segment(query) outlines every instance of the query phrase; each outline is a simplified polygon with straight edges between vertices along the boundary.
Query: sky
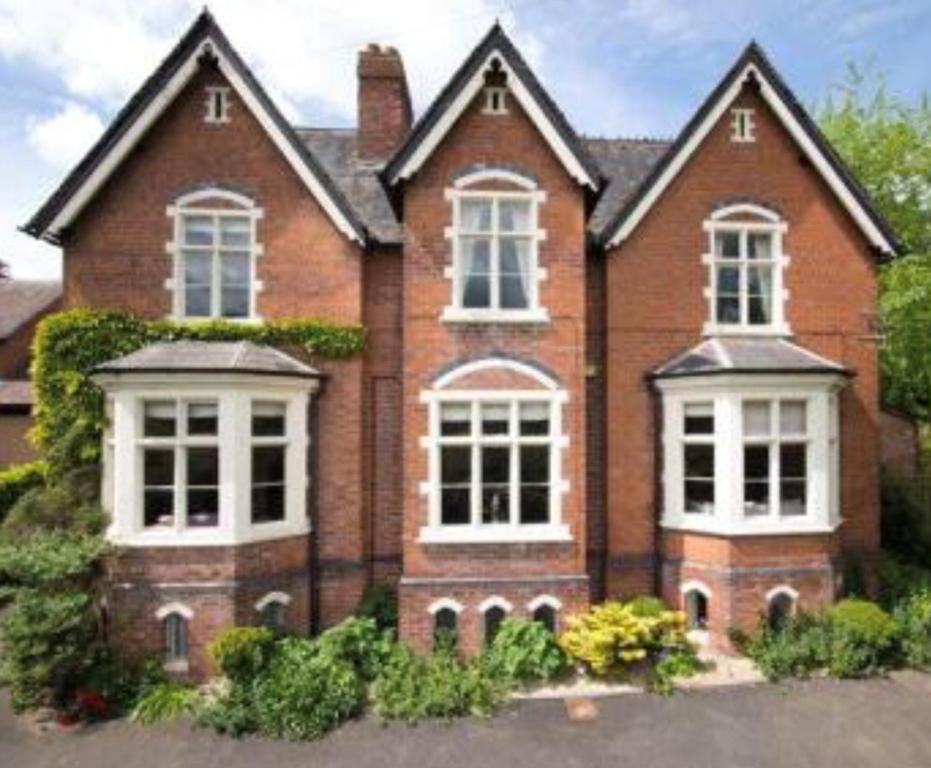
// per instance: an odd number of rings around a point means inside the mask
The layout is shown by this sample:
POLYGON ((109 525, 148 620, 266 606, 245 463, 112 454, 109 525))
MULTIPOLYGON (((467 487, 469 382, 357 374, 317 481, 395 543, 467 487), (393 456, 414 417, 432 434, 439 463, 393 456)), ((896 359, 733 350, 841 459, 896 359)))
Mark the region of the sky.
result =
MULTIPOLYGON (((759 41, 804 104, 821 104, 843 79, 849 62, 882 74, 891 93, 910 100, 931 89, 931 0, 847 0, 748 2, 736 0, 304 0, 213 0, 208 7, 286 116, 299 125, 349 126, 354 123, 356 54, 369 41, 397 46, 404 59, 416 112, 421 113, 497 17, 578 132, 604 136, 674 136, 752 37, 759 41)), ((19 278, 54 279, 60 275, 60 250, 17 231, 97 138, 122 105, 167 54, 204 5, 202 0, 0 0, 0 256, 19 278)))

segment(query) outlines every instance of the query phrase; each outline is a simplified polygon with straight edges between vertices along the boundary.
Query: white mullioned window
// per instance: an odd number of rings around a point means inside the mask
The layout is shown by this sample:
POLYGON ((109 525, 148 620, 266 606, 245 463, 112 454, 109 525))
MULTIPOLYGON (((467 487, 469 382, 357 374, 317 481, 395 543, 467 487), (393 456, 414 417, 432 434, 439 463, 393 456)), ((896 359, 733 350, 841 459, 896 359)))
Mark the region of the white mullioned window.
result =
POLYGON ((548 315, 539 305, 539 282, 546 275, 539 265, 539 244, 545 234, 538 226, 538 205, 545 197, 528 179, 510 172, 483 171, 459 181, 447 194, 452 203, 452 225, 446 232, 452 243, 452 268, 446 273, 452 280, 452 303, 444 310, 443 319, 450 321, 502 322, 515 321, 545 321, 548 315), (516 182, 525 189, 510 191, 480 191, 460 188, 476 178, 516 182))
POLYGON ((687 378, 657 381, 663 398, 664 444, 664 504, 662 526, 669 528, 704 531, 726 535, 816 532, 833 530, 840 523, 838 493, 840 467, 836 452, 838 399, 836 392, 844 383, 838 375, 808 375, 787 379, 774 375, 755 381, 749 376, 710 377, 702 382, 687 378))
POLYGON ((719 210, 704 224, 709 233, 709 253, 702 258, 709 267, 709 317, 705 333, 789 333, 784 317, 783 271, 789 261, 782 251, 782 242, 786 226, 773 212, 758 206, 741 204, 719 210), (747 220, 741 220, 741 214, 747 215, 747 220))
POLYGON ((221 190, 206 190, 185 196, 167 210, 174 221, 174 239, 167 247, 174 258, 174 277, 167 283, 174 293, 173 308, 174 316, 180 319, 224 318, 237 320, 256 319, 256 295, 262 287, 256 276, 256 260, 262 250, 257 242, 256 223, 263 213, 245 196, 221 190), (228 207, 205 207, 213 198, 232 204, 228 207))

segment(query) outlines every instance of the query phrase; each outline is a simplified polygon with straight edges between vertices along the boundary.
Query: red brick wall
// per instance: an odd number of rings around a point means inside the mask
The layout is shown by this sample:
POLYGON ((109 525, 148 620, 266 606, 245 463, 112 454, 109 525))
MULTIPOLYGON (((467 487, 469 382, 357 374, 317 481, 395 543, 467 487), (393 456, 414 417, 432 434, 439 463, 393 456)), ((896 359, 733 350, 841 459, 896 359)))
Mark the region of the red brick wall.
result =
POLYGON ((863 236, 812 167, 800 158, 799 151, 759 97, 746 91, 738 101, 757 110, 757 142, 748 144, 730 143, 727 113, 627 241, 607 256, 607 416, 608 592, 613 594, 638 591, 652 586, 655 527, 659 504, 655 445, 657 425, 644 373, 699 341, 708 310, 703 291, 709 275, 700 258, 709 246, 701 223, 723 202, 747 199, 778 209, 789 224, 783 247, 792 260, 785 273, 786 315, 798 343, 854 369, 857 375, 841 397, 841 512, 845 519, 840 540, 844 549, 873 553, 878 547, 878 376, 875 344, 865 338, 877 302, 876 267, 863 236))

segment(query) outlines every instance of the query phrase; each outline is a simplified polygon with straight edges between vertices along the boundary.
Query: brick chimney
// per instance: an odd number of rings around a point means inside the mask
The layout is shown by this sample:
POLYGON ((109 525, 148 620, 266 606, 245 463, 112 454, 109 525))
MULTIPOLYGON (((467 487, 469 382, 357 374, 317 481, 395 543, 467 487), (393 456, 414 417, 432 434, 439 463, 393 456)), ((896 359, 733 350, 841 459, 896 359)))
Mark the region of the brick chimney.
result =
POLYGON ((371 44, 359 52, 357 72, 358 76, 358 155, 361 160, 386 161, 400 145, 406 137, 411 125, 412 113, 410 97, 401 56, 395 48, 371 44))

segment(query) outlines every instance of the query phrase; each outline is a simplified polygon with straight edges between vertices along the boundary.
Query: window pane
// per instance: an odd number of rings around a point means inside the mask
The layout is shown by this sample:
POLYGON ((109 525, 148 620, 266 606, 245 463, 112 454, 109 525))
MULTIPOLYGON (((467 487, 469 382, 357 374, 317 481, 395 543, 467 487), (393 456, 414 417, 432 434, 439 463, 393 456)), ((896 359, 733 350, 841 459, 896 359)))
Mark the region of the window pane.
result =
POLYGON ((769 479, 769 446, 744 446, 744 485, 745 515, 764 515, 769 513, 770 496, 769 479))
POLYGON ((685 444, 684 449, 684 474, 686 478, 713 478, 715 473, 715 450, 713 445, 699 444, 685 444))
POLYGON ((144 527, 159 526, 172 526, 174 521, 174 490, 155 490, 149 489, 144 492, 144 527))
POLYGON ((739 295, 740 289, 740 270, 738 267, 724 266, 717 267, 717 291, 719 295, 725 295, 734 296, 739 295))
POLYGON ((768 436, 771 432, 770 427, 770 401, 746 401, 743 405, 743 435, 750 437, 768 436))
POLYGON ((529 403, 521 403, 519 412, 520 416, 520 434, 523 436, 544 436, 549 434, 549 415, 550 407, 549 403, 543 402, 536 403, 531 402, 529 403))
POLYGON ((209 216, 185 216, 183 220, 183 235, 185 244, 195 246, 209 246, 213 245, 214 231, 213 219, 209 216))
POLYGON ((144 450, 144 483, 145 487, 162 486, 174 486, 174 458, 175 454, 173 449, 149 449, 144 450))
POLYGON ((262 484, 283 483, 285 478, 285 446, 276 445, 272 446, 252 446, 252 484, 262 484))
POLYGON ((801 435, 806 433, 806 405, 805 401, 782 401, 780 404, 780 433, 784 435, 801 435))
POLYGON ((685 512, 692 514, 712 514, 714 509, 714 484, 713 480, 686 480, 684 485, 685 497, 685 512))
POLYGON ((684 415, 684 432, 688 435, 714 435, 714 423, 713 404, 702 404, 689 404, 685 406, 684 415))
POLYGON ((769 324, 772 320, 771 308, 772 304, 772 272, 770 268, 756 267, 749 267, 748 272, 748 299, 749 323, 754 325, 769 324))
POLYGON ((739 258, 740 252, 740 235, 736 232, 720 232, 715 234, 715 255, 719 258, 731 258, 735 259, 739 258))
POLYGON ((176 435, 176 407, 174 401, 149 401, 144 404, 144 429, 143 433, 145 437, 170 437, 176 435))
POLYGON ((470 489, 455 487, 449 488, 443 487, 441 497, 441 525, 461 525, 470 523, 470 489))
POLYGON ((732 324, 740 322, 740 302, 738 297, 724 297, 718 296, 716 303, 716 319, 718 323, 732 324))
POLYGON ((284 436, 286 432, 286 404, 282 403, 254 401, 252 405, 252 434, 257 437, 276 436, 284 436))
POLYGON ((441 406, 441 435, 446 436, 462 436, 471 434, 471 405, 467 403, 448 403, 441 406))
POLYGON ((216 435, 218 422, 218 408, 216 403, 190 403, 187 407, 187 428, 188 434, 193 436, 210 435, 216 435))
POLYGON ((510 468, 510 448, 486 447, 482 449, 482 523, 504 523, 509 521, 510 515, 510 497, 509 490, 510 468))
POLYGON ((510 406, 507 404, 483 404, 481 407, 481 430, 483 435, 509 434, 509 428, 510 406))
POLYGON ((492 202, 487 199, 462 199, 460 203, 460 226, 463 231, 472 232, 486 232, 491 230, 491 216, 492 202))
POLYGON ((529 232, 531 224, 531 201, 499 200, 499 229, 503 232, 529 232))
POLYGON ((770 260, 772 257, 772 236, 767 233, 748 233, 748 259, 755 260, 770 260))
POLYGON ((221 217, 220 222, 220 245, 226 247, 248 247, 251 243, 251 220, 247 217, 221 217))
POLYGON ((443 446, 441 452, 441 481, 443 485, 460 484, 468 484, 471 480, 471 446, 443 446))
POLYGON ((280 485, 269 485, 267 486, 254 486, 251 493, 252 511, 252 522, 256 524, 284 520, 285 516, 284 509, 284 487, 280 485))

